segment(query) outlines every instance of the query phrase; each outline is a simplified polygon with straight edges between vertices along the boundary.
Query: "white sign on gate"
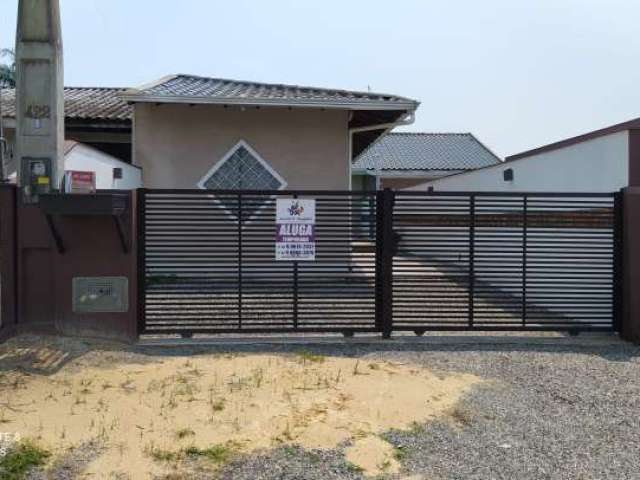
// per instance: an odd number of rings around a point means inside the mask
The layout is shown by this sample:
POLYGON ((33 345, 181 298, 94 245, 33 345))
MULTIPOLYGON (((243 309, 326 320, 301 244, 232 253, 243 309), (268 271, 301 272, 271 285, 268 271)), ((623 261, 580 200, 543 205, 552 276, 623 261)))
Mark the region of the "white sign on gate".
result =
POLYGON ((291 198, 283 199, 277 199, 276 218, 276 261, 315 261, 315 246, 316 201, 312 199, 297 199, 291 198))

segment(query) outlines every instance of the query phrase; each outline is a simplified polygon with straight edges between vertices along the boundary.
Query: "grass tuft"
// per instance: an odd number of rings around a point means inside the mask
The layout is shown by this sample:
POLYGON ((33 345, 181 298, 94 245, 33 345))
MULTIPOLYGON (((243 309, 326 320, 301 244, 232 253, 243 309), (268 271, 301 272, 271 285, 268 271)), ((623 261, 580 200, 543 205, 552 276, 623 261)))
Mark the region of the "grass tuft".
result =
POLYGON ((183 428, 176 431, 176 437, 179 439, 183 439, 190 436, 194 436, 195 432, 190 428, 183 428))
POLYGON ((238 449, 237 445, 232 442, 215 445, 203 449, 195 446, 190 446, 177 451, 172 451, 160 449, 150 445, 145 449, 145 453, 156 461, 161 462, 178 462, 182 461, 187 457, 203 459, 218 465, 222 465, 227 463, 237 455, 238 449))
POLYGON ((170 451, 157 448, 152 448, 147 451, 148 455, 156 461, 163 462, 172 462, 178 458, 178 453, 170 451))
POLYGON ((192 457, 199 457, 204 458, 217 464, 224 464, 230 461, 237 453, 237 447, 231 443, 220 444, 209 447, 205 449, 201 449, 194 446, 184 449, 185 454, 192 457))
POLYGON ((51 454, 29 441, 24 441, 11 450, 4 456, 0 458, 0 477, 4 480, 20 480, 24 479, 31 469, 35 467, 44 465, 51 454))
POLYGON ((303 363, 323 363, 326 359, 326 357, 322 355, 316 354, 310 351, 306 350, 301 350, 295 353, 296 357, 303 363))
POLYGON ((346 467, 349 472, 354 473, 360 473, 364 472, 364 469, 358 465, 355 464, 351 462, 347 461, 346 463, 346 467))
POLYGON ((224 410, 226 402, 224 398, 220 398, 213 401, 212 401, 211 405, 212 411, 216 412, 220 412, 224 410))
POLYGON ((393 452, 393 456, 396 461, 402 462, 407 456, 409 452, 407 448, 408 447, 401 446, 399 447, 395 447, 393 452))

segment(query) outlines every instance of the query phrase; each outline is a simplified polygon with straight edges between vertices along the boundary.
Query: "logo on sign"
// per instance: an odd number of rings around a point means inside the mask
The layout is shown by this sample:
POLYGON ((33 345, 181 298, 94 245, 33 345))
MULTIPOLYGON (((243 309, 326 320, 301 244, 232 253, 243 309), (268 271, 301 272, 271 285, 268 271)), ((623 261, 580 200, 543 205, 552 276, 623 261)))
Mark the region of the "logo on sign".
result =
POLYGON ((300 205, 300 202, 296 201, 297 202, 293 203, 289 209, 289 212, 291 216, 301 216, 304 212, 304 207, 300 205))

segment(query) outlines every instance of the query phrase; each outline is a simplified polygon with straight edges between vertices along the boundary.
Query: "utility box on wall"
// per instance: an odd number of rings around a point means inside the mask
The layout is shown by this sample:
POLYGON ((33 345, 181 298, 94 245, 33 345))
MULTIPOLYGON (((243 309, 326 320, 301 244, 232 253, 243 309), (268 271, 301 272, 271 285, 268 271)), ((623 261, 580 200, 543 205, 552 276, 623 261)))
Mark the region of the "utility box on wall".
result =
POLYGON ((128 312, 128 278, 124 277, 75 277, 73 281, 72 295, 73 309, 73 313, 107 313, 128 312))

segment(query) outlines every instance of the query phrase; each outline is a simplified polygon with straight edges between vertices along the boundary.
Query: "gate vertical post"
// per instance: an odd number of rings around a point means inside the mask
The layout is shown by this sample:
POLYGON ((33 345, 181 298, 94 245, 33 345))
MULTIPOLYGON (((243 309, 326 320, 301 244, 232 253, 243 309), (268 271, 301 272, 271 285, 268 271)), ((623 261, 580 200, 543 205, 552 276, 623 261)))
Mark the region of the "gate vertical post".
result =
POLYGON ((391 189, 387 188, 376 193, 376 311, 376 329, 381 332, 384 338, 390 338, 393 330, 393 257, 395 253, 393 222, 393 212, 395 200, 395 194, 391 189))
MULTIPOLYGON (((298 273, 299 265, 298 261, 293 261, 292 268, 293 266, 293 326, 295 330, 298 330, 299 322, 298 324, 299 306, 299 284, 298 273)), ((294 193, 293 198, 297 200, 298 195, 294 193)))
POLYGON ((640 289, 640 250, 638 246, 640 242, 640 187, 631 186, 624 189, 623 212, 622 243, 621 247, 623 253, 621 286, 622 294, 622 316, 620 330, 621 338, 640 345, 640 297, 637 293, 640 289))
POLYGON ((475 194, 471 194, 469 198, 470 203, 469 208, 469 263, 468 272, 469 292, 468 315, 468 327, 473 329, 474 323, 475 295, 475 237, 476 217, 476 213, 475 209, 476 205, 476 198, 475 194))
POLYGON ((522 269, 522 327, 526 329, 527 319, 527 271, 528 227, 528 196, 524 193, 523 200, 523 225, 522 236, 523 242, 522 269))
POLYGON ((623 258, 624 196, 623 189, 621 191, 614 193, 613 230, 613 286, 613 323, 612 327, 615 332, 621 332, 622 328, 623 306, 623 283, 624 267, 623 258))
POLYGON ((145 329, 146 311, 146 261, 145 256, 146 244, 146 223, 145 219, 146 203, 146 188, 138 188, 136 191, 136 227, 137 237, 137 265, 138 279, 137 277, 138 324, 137 331, 139 336, 144 333, 145 329))
POLYGON ((243 323, 243 196, 240 191, 237 196, 238 208, 238 230, 237 234, 238 252, 237 258, 238 278, 238 299, 237 303, 238 313, 238 329, 241 330, 243 323))

